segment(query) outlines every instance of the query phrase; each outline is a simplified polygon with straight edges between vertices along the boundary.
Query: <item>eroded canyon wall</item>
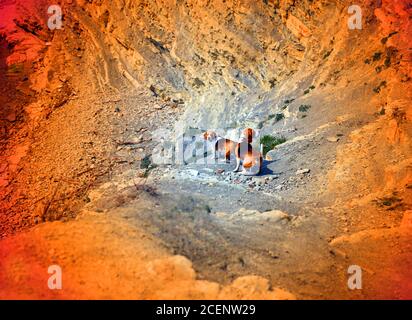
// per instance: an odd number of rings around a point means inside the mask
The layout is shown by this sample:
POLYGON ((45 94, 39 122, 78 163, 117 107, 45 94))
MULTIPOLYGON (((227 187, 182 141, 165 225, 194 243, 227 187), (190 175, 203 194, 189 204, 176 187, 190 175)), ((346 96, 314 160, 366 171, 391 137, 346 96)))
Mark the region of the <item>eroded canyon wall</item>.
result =
MULTIPOLYGON (((348 143, 339 147, 335 167, 325 175, 329 181, 329 188, 336 197, 363 197, 369 194, 410 189, 411 85, 410 19, 412 2, 406 0, 390 1, 363 0, 358 3, 362 11, 362 30, 349 30, 348 24, 350 1, 299 1, 205 0, 113 1, 60 1, 63 12, 63 29, 50 31, 47 26, 47 9, 51 1, 1 1, 4 18, 2 25, 2 82, 7 93, 3 95, 2 133, 5 149, 8 141, 27 141, 27 134, 19 136, 19 127, 7 128, 17 119, 36 128, 32 121, 38 124, 54 110, 63 106, 76 94, 100 95, 105 92, 126 92, 142 86, 159 99, 184 107, 175 127, 178 133, 192 127, 203 129, 251 126, 262 130, 262 134, 284 135, 289 141, 328 125, 345 126, 353 129, 348 143), (35 112, 28 115, 30 108, 17 108, 18 104, 28 106, 31 98, 38 101, 35 112)), ((16 174, 21 156, 16 156, 9 168, 16 174)), ((23 151, 32 147, 26 143, 23 151)))

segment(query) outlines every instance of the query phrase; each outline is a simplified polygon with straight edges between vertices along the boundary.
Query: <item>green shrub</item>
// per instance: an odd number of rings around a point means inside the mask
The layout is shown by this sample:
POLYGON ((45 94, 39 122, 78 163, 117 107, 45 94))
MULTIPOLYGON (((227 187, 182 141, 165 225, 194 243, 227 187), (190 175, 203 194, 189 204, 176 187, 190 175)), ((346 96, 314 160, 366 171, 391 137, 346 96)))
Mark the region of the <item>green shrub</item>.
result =
POLYGON ((275 122, 278 122, 284 119, 285 117, 283 113, 276 113, 278 114, 273 114, 268 117, 269 120, 275 119, 275 122))
POLYGON ((304 93, 305 95, 310 93, 311 91, 315 89, 315 86, 313 85, 312 84, 309 88, 304 91, 304 93))
POLYGON ((299 112, 306 112, 312 107, 309 105, 300 105, 299 110, 299 112))
POLYGON ((140 168, 145 170, 144 175, 145 178, 147 178, 152 170, 156 168, 157 166, 156 164, 152 163, 151 157, 149 154, 142 159, 140 164, 140 168))
POLYGON ((148 155, 144 157, 141 161, 140 168, 143 169, 148 169, 151 165, 152 164, 150 155, 148 155))
POLYGON ((285 117, 283 113, 278 113, 277 115, 276 113, 275 121, 278 122, 284 119, 285 117))
POLYGON ((269 135, 264 135, 260 140, 260 144, 264 145, 263 146, 263 155, 265 156, 269 151, 274 149, 276 146, 284 143, 287 141, 285 137, 281 136, 282 137, 276 137, 269 135))

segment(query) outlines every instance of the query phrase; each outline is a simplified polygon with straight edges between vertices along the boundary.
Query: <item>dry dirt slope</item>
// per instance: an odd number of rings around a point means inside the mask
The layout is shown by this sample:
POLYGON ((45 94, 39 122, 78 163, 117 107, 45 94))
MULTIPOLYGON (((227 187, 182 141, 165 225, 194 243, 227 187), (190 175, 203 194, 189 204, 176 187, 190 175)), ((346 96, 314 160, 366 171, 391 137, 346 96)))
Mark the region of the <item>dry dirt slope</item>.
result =
MULTIPOLYGON (((8 237, 16 231, 44 221, 65 220, 75 216, 86 203, 97 212, 106 211, 103 217, 86 219, 91 226, 102 219, 107 226, 109 240, 122 236, 121 227, 108 222, 121 206, 129 229, 141 227, 155 243, 146 251, 184 254, 193 260, 198 277, 229 283, 238 276, 256 274, 269 278, 273 286, 282 286, 300 298, 339 297, 405 297, 411 288, 398 286, 410 275, 409 249, 405 240, 408 228, 397 229, 402 220, 407 227, 411 200, 410 54, 408 48, 410 6, 407 1, 383 1, 380 9, 375 1, 363 1, 365 30, 352 32, 346 29, 347 3, 301 2, 286 1, 272 2, 232 1, 223 5, 218 1, 157 2, 79 1, 64 4, 66 28, 51 35, 45 26, 37 27, 35 14, 24 28, 11 24, 17 33, 4 32, 3 44, 13 50, 2 55, 3 81, 23 83, 9 96, 5 115, 3 163, 13 164, 2 167, 2 237, 8 237), (247 125, 260 127, 263 133, 286 136, 289 142, 280 147, 270 169, 279 177, 261 186, 241 182, 241 189, 232 189, 234 183, 223 182, 224 195, 232 200, 244 193, 248 201, 231 205, 232 209, 215 216, 226 200, 215 196, 220 184, 204 185, 196 178, 169 183, 170 173, 161 168, 151 174, 161 194, 159 200, 146 199, 141 195, 152 191, 136 178, 144 155, 150 155, 155 144, 150 133, 160 128, 182 133, 187 127, 241 127, 247 125), (149 218, 144 214, 146 206, 161 205, 166 193, 181 187, 181 193, 200 188, 209 189, 204 200, 211 211, 200 211, 200 218, 190 221, 195 211, 189 206, 171 213, 159 209, 149 218), (243 206, 255 209, 259 204, 259 210, 282 209, 295 217, 279 229, 277 224, 261 227, 259 215, 247 222, 241 214, 232 221, 226 221, 227 216, 243 206), (373 284, 360 295, 345 291, 345 265, 360 260, 373 284), (93 190, 106 181, 111 181, 101 204, 94 208, 93 190), (305 269, 305 252, 315 252, 318 245, 320 263, 305 269), (255 238, 239 257, 229 258, 242 242, 255 238), (205 261, 213 242, 219 250, 215 260, 205 261), (20 53, 32 47, 35 41, 39 53, 27 56, 20 53), (269 201, 260 199, 259 187, 275 198, 269 201), (299 168, 310 168, 310 175, 295 176, 299 168), (336 252, 328 246, 333 238, 339 238, 331 245, 339 247, 336 252), (180 231, 172 221, 176 219, 184 224, 180 231), (387 251, 396 256, 395 264, 388 259, 387 251), (380 290, 380 283, 387 283, 388 291, 380 290), (18 99, 19 95, 32 98, 32 102, 18 99), (284 118, 276 122, 276 114, 282 114, 284 118), (309 249, 303 245, 305 241, 314 245, 309 249), (257 268, 257 261, 263 261, 262 268, 257 268)), ((111 292, 110 297, 154 297, 160 292, 133 296, 139 284, 118 272, 116 249, 107 239, 101 247, 85 238, 83 245, 94 259, 70 246, 72 228, 82 230, 82 219, 62 224, 46 224, 2 243, 2 277, 8 280, 3 296, 11 295, 33 264, 38 266, 38 279, 43 279, 42 271, 51 260, 60 261, 72 273, 79 271, 72 261, 81 261, 94 271, 96 259, 107 266, 107 279, 119 278, 119 292, 111 292), (27 264, 25 244, 37 234, 46 240, 55 227, 62 231, 56 242, 44 241, 27 264), (18 249, 11 251, 12 242, 17 242, 18 249)), ((94 278, 91 273, 73 281, 73 291, 66 296, 81 294, 84 283, 103 281, 103 277, 94 278)), ((112 286, 108 283, 94 286, 92 297, 103 297, 112 286)), ((45 295, 33 286, 22 287, 16 296, 45 295)), ((267 285, 253 278, 245 287, 267 292, 267 285)), ((124 246, 140 244, 140 240, 126 237, 124 246)), ((93 237, 101 237, 100 229, 91 227, 93 237)), ((21 20, 27 19, 27 11, 22 10, 21 20)), ((133 265, 131 275, 141 267, 133 265)), ((180 297, 190 297, 185 291, 180 297)))

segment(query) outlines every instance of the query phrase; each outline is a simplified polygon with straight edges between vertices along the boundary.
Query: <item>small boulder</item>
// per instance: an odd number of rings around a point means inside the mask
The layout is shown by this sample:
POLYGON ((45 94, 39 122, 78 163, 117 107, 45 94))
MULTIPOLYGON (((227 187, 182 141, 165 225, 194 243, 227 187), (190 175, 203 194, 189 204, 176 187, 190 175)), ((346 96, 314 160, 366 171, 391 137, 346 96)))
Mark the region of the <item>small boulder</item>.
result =
POLYGON ((296 297, 292 294, 282 289, 278 288, 272 288, 269 281, 267 279, 257 276, 243 276, 245 277, 240 277, 234 280, 232 284, 223 287, 218 297, 220 299, 227 300, 236 299, 234 300, 247 299, 277 300, 296 300, 296 297))
POLYGON ((200 176, 199 175, 199 171, 194 169, 188 169, 187 172, 188 175, 194 177, 200 176))
POLYGON ((276 159, 277 150, 273 149, 275 150, 271 150, 268 152, 267 153, 265 158, 267 159, 265 160, 272 161, 276 159))
POLYGON ((328 136, 327 141, 334 143, 338 142, 339 140, 339 138, 335 136, 333 137, 329 137, 328 136))
POLYGON ((299 169, 298 171, 297 169, 296 175, 299 175, 306 174, 310 173, 310 169, 299 169))
POLYGON ((261 213, 260 217, 267 220, 268 221, 274 222, 278 222, 282 220, 289 220, 290 218, 288 214, 279 210, 272 210, 270 211, 269 211, 261 213))

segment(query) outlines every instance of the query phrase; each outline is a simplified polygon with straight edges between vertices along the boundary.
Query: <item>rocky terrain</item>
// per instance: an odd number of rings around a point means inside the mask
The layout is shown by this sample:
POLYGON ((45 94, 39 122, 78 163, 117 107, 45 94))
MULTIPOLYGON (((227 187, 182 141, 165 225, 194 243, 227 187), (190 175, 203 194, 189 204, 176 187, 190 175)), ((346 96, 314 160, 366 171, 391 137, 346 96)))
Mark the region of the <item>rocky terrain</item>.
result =
POLYGON ((48 1, 0 0, 2 19, 0 26, 1 135, 0 192, 0 298, 46 298, 217 299, 333 299, 412 298, 412 239, 411 74, 411 1, 361 1, 363 30, 350 30, 347 25, 349 1, 158 0, 154 1, 62 1, 63 29, 49 30, 47 24, 48 1), (166 146, 178 144, 182 135, 198 138, 205 129, 219 129, 233 132, 233 139, 244 127, 254 127, 261 136, 283 137, 286 141, 267 153, 262 174, 252 178, 233 173, 234 163, 205 164, 189 158, 187 164, 158 160, 166 146), (64 275, 64 291, 47 290, 48 265, 60 264, 64 275), (363 289, 352 291, 347 288, 348 266, 359 265, 363 271, 363 289))

